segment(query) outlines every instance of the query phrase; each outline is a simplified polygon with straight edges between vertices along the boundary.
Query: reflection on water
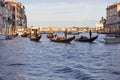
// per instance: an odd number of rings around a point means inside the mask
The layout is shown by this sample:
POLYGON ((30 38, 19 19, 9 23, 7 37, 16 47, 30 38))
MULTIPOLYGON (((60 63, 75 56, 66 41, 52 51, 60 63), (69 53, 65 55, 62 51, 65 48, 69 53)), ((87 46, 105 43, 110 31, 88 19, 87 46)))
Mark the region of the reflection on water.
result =
POLYGON ((41 42, 35 42, 31 41, 27 38, 22 38, 18 37, 12 40, 3 41, 2 39, 0 42, 0 80, 119 80, 120 78, 120 53, 119 55, 120 49, 120 44, 105 44, 101 41, 104 37, 104 35, 100 35, 98 39, 95 42, 91 43, 82 43, 73 41, 71 44, 57 43, 51 42, 48 38, 47 40, 46 35, 43 35, 40 41, 41 42))

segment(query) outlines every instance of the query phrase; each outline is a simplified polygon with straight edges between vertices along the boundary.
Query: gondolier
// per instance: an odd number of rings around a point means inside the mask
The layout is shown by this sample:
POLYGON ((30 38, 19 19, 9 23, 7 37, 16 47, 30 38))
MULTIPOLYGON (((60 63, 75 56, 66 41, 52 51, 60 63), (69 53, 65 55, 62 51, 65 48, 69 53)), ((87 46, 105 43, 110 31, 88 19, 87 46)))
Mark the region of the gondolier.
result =
POLYGON ((64 35, 65 33, 65 38, 67 38, 67 29, 65 29, 64 35))
POLYGON ((79 38, 75 39, 75 41, 84 42, 92 42, 98 38, 98 35, 94 36, 96 37, 87 38, 89 37, 83 36, 79 38))
POLYGON ((90 38, 91 40, 92 34, 91 29, 89 33, 90 38))

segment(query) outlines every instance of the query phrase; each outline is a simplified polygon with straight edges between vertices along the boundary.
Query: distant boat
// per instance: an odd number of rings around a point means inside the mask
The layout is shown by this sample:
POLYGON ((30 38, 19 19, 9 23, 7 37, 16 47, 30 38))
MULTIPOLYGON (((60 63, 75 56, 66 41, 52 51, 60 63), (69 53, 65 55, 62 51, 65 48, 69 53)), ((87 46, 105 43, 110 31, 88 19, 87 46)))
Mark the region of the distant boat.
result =
POLYGON ((25 31, 22 35, 21 33, 21 37, 27 37, 28 35, 25 31))
POLYGON ((62 37, 54 38, 54 37, 50 39, 51 41, 56 42, 69 43, 76 37, 74 35, 73 37, 67 38, 62 37))
POLYGON ((92 42, 98 38, 98 35, 97 35, 94 37, 90 38, 86 37, 82 37, 75 39, 75 41, 84 42, 92 42))
POLYGON ((109 44, 110 43, 120 43, 120 37, 113 36, 115 37, 106 37, 105 39, 105 43, 109 44))
POLYGON ((38 34, 38 29, 37 28, 33 28, 31 33, 29 37, 31 41, 39 41, 42 35, 39 33, 38 34))
POLYGON ((30 40, 33 41, 39 41, 41 37, 41 34, 37 35, 39 34, 31 34, 30 36, 30 40))
POLYGON ((18 36, 18 33, 14 33, 12 34, 13 38, 14 38, 18 36))
POLYGON ((48 33, 47 36, 47 38, 53 38, 54 37, 53 33, 48 33))
POLYGON ((69 35, 76 35, 81 34, 77 31, 71 31, 66 33, 69 35))
POLYGON ((103 40, 105 40, 105 43, 120 43, 120 30, 111 34, 110 33, 105 36, 107 37, 103 40))

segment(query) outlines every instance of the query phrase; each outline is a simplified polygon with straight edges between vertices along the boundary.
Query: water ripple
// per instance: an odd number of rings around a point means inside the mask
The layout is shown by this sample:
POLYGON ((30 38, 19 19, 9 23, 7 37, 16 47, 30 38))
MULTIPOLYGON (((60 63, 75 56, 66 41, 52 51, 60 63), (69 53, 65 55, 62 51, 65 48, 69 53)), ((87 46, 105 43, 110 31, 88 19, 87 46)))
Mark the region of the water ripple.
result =
POLYGON ((71 44, 57 43, 51 42, 48 38, 47 40, 46 35, 43 35, 40 41, 41 42, 35 42, 31 41, 27 38, 24 38, 18 37, 12 40, 4 41, 0 41, 0 80, 119 80, 120 78, 120 63, 119 65, 120 59, 120 53, 119 55, 120 49, 120 44, 105 44, 99 41, 103 38, 104 38, 104 35, 100 35, 100 37, 93 43, 83 43, 72 41, 72 43, 71 44))

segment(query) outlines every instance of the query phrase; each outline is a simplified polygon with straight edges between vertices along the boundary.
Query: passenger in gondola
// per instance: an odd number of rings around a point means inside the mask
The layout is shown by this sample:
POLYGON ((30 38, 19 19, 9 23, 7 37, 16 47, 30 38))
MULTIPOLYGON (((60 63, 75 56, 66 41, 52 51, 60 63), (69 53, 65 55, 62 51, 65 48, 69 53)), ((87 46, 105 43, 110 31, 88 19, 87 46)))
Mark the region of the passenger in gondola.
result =
POLYGON ((89 35, 91 40, 92 35, 92 31, 90 30, 89 35))
POLYGON ((89 39, 85 36, 81 36, 80 39, 89 39))
POLYGON ((83 39, 85 37, 81 35, 80 39, 83 39))
POLYGON ((80 39, 85 39, 85 36, 81 36, 80 39))
POLYGON ((57 35, 56 33, 54 37, 57 37, 57 35))
POLYGON ((53 38, 55 40, 59 39, 58 38, 57 34, 55 34, 53 38))

